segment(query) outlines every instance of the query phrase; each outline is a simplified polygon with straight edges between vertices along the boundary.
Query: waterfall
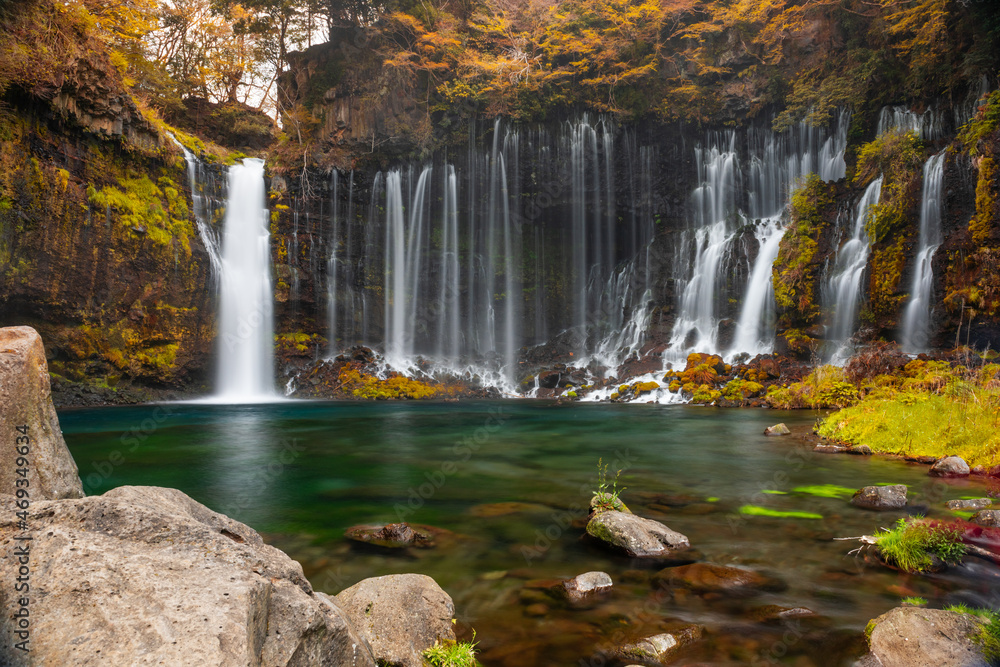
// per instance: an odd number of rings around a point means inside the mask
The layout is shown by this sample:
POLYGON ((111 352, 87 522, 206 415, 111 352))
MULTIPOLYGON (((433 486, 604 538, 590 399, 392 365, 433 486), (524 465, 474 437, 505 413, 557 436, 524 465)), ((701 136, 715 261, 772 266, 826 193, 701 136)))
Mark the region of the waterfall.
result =
POLYGON ((242 402, 272 398, 274 394, 273 319, 268 213, 265 206, 264 161, 257 159, 244 159, 243 164, 229 167, 228 197, 222 238, 219 332, 219 361, 217 397, 229 402, 242 402))
POLYGON ((866 225, 871 207, 879 203, 882 181, 881 176, 868 185, 855 210, 850 238, 838 249, 826 288, 826 307, 834 316, 826 338, 835 344, 831 359, 833 363, 843 363, 850 354, 850 340, 853 334, 861 292, 861 280, 866 267, 870 248, 866 225))
POLYGON ((893 130, 903 132, 914 132, 921 140, 931 142, 941 139, 945 132, 945 115, 938 107, 931 107, 921 114, 916 113, 902 106, 886 106, 880 112, 877 128, 878 135, 883 135, 893 130))
POLYGON ((694 151, 699 184, 691 195, 692 227, 683 233, 675 257, 675 277, 680 285, 678 311, 665 359, 666 364, 681 363, 691 351, 736 355, 767 353, 774 347, 774 308, 771 268, 776 258, 784 230, 783 217, 792 191, 805 176, 814 172, 824 180, 838 180, 846 176, 845 152, 851 113, 841 109, 829 130, 801 123, 784 134, 756 126, 741 132, 711 133, 694 151), (748 264, 745 282, 741 282, 740 239, 756 244, 756 258, 748 264), (731 342, 722 335, 720 324, 731 316, 736 318, 731 342), (737 314, 732 303, 742 304, 737 314))
POLYGON ((932 258, 942 241, 941 220, 941 201, 945 152, 943 151, 928 159, 924 167, 923 186, 918 244, 913 280, 911 284, 909 303, 905 309, 902 338, 902 346, 905 351, 913 353, 923 352, 927 350, 932 298, 933 278, 932 258))
POLYGON ((765 220, 755 226, 754 232, 759 248, 747 286, 732 348, 732 353, 746 353, 752 356, 772 351, 770 342, 774 339, 774 317, 775 313, 772 274, 772 267, 778 255, 780 243, 785 229, 779 216, 765 220))

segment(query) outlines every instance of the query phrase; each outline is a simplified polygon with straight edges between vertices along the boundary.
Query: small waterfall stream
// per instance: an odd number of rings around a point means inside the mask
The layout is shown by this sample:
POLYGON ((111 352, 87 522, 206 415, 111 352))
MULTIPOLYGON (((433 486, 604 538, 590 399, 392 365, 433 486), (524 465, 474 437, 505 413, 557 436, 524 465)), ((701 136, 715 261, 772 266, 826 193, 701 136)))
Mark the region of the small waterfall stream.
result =
POLYGON ((851 343, 861 295, 861 281, 867 264, 870 248, 866 225, 871 207, 879 202, 882 180, 881 176, 868 185, 855 210, 851 228, 851 236, 839 248, 835 256, 833 268, 829 275, 824 299, 826 311, 834 314, 828 330, 826 339, 832 343, 831 363, 842 364, 851 353, 851 343))
POLYGON ((945 152, 943 151, 928 159, 924 167, 923 186, 917 254, 909 300, 904 313, 901 345, 906 352, 915 353, 927 351, 929 327, 932 310, 933 269, 932 262, 933 256, 942 241, 941 220, 941 203, 945 152))

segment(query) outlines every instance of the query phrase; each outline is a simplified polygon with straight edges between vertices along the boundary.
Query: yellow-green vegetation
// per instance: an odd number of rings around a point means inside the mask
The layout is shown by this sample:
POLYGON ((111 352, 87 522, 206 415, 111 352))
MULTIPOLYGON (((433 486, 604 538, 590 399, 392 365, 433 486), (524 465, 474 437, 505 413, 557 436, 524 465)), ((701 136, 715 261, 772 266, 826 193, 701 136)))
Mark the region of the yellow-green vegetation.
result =
POLYGON ((440 393, 439 389, 417 380, 398 375, 393 375, 384 379, 365 373, 353 368, 345 368, 339 375, 341 388, 352 393, 357 398, 378 400, 399 399, 422 399, 434 397, 440 393))
POLYGON ((739 513, 750 516, 763 516, 777 518, 792 518, 817 520, 823 519, 822 515, 816 513, 803 511, 790 511, 778 510, 752 505, 744 505, 739 508, 739 513))
POLYGON ((960 129, 958 136, 959 140, 974 157, 979 151, 979 142, 995 131, 1000 125, 1000 90, 991 92, 985 103, 979 110, 978 115, 960 129))
POLYGON ((928 605, 928 600, 922 597, 906 597, 901 600, 901 605, 915 606, 919 607, 928 605))
POLYGON ((979 172, 976 189, 976 211, 969 223, 969 227, 973 242, 978 246, 988 241, 996 224, 996 213, 998 205, 998 171, 996 162, 993 157, 983 157, 978 160, 979 172))
POLYGON ((877 244, 906 227, 919 198, 921 169, 924 161, 924 155, 918 136, 913 132, 888 132, 861 147, 858 152, 858 159, 853 181, 857 185, 867 185, 881 175, 883 179, 879 202, 870 210, 866 226, 866 231, 871 242, 877 244))
POLYGON ((871 254, 870 265, 869 298, 866 315, 874 321, 885 321, 885 318, 893 318, 899 310, 908 295, 897 292, 907 259, 905 249, 907 237, 902 235, 895 244, 878 247, 871 254))
POLYGON ((92 185, 87 186, 87 201, 99 212, 115 213, 119 224, 138 236, 144 235, 158 245, 169 245, 174 238, 178 240, 186 254, 190 255, 190 238, 195 234, 186 198, 168 176, 161 176, 156 185, 146 174, 138 177, 124 177, 117 180, 118 187, 106 186, 99 190, 92 185))
POLYGON ((318 334, 309 334, 302 332, 290 332, 290 333, 275 334, 275 344, 277 350, 295 354, 310 354, 315 350, 317 345, 322 345, 326 339, 318 334))
POLYGON ((801 381, 786 386, 772 385, 769 389, 765 399, 771 408, 784 409, 846 407, 857 401, 859 393, 857 387, 848 381, 844 369, 831 365, 825 365, 817 368, 801 381))
POLYGON ((591 502, 594 513, 613 510, 625 512, 631 512, 619 497, 628 487, 619 488, 617 486, 622 470, 617 470, 614 478, 609 478, 609 466, 603 462, 603 458, 599 458, 598 465, 598 483, 591 502))
POLYGON ((947 564, 959 564, 967 551, 962 541, 962 529, 956 525, 921 519, 899 519, 894 528, 878 530, 875 535, 875 545, 882 559, 887 563, 907 572, 916 573, 932 569, 935 565, 935 558, 947 564))
POLYGON ((979 621, 979 629, 971 638, 981 647, 983 656, 989 664, 995 664, 1000 658, 1000 613, 992 609, 972 608, 963 604, 947 606, 946 611, 975 616, 979 621))
POLYGON ((960 456, 971 465, 995 466, 1000 462, 1000 365, 988 364, 979 369, 954 368, 946 362, 913 360, 907 365, 899 378, 883 376, 864 386, 865 396, 858 404, 827 417, 818 429, 819 435, 857 445, 868 445, 873 451, 900 455, 941 456, 952 454, 960 456))
POLYGON ((812 174, 793 194, 791 200, 791 221, 781 240, 778 255, 773 267, 772 280, 782 328, 811 323, 819 314, 819 308, 816 303, 815 286, 817 265, 814 261, 818 248, 818 240, 826 225, 821 212, 832 203, 831 185, 823 182, 816 174, 812 174))
POLYGON ((431 667, 475 667, 479 664, 475 656, 475 632, 472 642, 459 642, 447 641, 443 643, 439 641, 422 653, 427 664, 431 667))
POLYGON ((729 400, 740 402, 744 402, 761 394, 764 388, 762 384, 741 378, 736 378, 728 383, 722 390, 722 396, 729 400))
POLYGON ((713 388, 711 385, 703 384, 689 391, 686 385, 685 391, 691 393, 691 402, 697 404, 710 404, 717 400, 722 396, 722 392, 713 388))
POLYGON ((853 495, 856 489, 830 484, 824 484, 822 485, 806 485, 793 488, 791 492, 809 495, 817 497, 832 498, 846 498, 853 495))

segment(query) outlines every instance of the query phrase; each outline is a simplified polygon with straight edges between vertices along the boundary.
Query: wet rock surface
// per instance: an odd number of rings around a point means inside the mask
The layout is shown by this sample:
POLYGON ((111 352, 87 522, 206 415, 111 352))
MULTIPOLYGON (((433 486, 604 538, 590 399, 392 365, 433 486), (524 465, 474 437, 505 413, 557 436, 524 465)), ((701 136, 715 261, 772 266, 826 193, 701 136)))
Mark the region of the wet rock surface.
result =
POLYGON ((668 555, 670 551, 690 548, 690 543, 687 537, 656 521, 639 517, 634 514, 611 510, 595 514, 587 524, 586 531, 589 535, 612 547, 624 552, 628 556, 638 558, 647 558, 668 555))
POLYGON ((851 500, 851 504, 861 508, 880 511, 885 510, 902 509, 907 503, 907 487, 903 485, 890 485, 888 486, 872 486, 864 487, 856 492, 851 500))
POLYGON ((786 587, 781 581, 751 570, 707 563, 696 563, 687 565, 666 568, 653 575, 653 583, 683 588, 699 593, 751 594, 755 592, 781 590, 786 587))
POLYGON ((929 472, 929 475, 943 477, 964 477, 970 475, 971 471, 967 463, 961 458, 957 456, 949 456, 939 460, 933 464, 929 472))

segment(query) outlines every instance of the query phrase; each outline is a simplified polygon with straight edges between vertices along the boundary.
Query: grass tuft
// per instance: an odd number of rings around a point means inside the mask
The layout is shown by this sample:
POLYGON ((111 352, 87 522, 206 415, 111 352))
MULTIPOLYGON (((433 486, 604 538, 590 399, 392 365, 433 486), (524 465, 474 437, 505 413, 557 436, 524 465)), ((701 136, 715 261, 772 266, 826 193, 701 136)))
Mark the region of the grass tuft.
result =
MULTIPOLYGON (((477 667, 479 664, 475 656, 475 650, 476 642, 459 642, 447 641, 443 643, 438 642, 423 652, 424 660, 432 667, 477 667)), ((475 639, 475 633, 472 638, 475 639)))
POLYGON ((886 562, 907 572, 914 573, 926 571, 933 566, 935 557, 948 564, 960 563, 966 552, 966 547, 961 543, 962 531, 958 526, 918 519, 900 519, 893 528, 876 532, 876 546, 881 556, 886 562))

